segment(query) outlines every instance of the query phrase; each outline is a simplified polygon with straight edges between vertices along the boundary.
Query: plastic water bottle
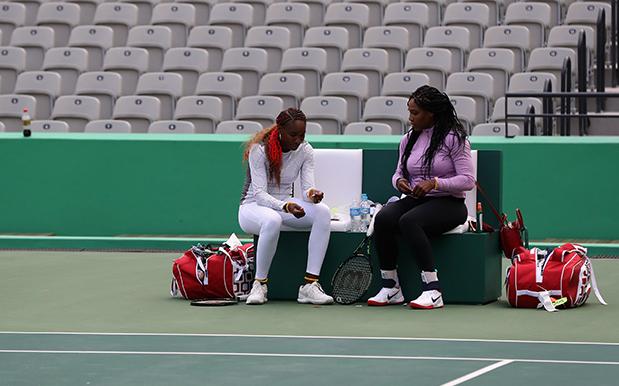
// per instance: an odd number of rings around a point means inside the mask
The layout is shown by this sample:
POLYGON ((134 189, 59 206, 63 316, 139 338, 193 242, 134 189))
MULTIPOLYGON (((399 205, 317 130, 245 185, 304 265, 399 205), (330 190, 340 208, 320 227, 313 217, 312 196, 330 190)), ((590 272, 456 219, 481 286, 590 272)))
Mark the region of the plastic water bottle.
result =
POLYGON ((363 232, 367 231, 369 225, 371 220, 370 212, 371 210, 370 208, 371 204, 369 200, 368 199, 367 194, 363 193, 361 196, 360 210, 361 220, 361 231, 363 232))
POLYGON ((29 137, 31 134, 30 126, 31 124, 31 117, 29 113, 29 109, 26 107, 24 107, 21 117, 22 125, 22 132, 25 137, 29 137))
POLYGON ((355 199, 352 203, 349 211, 351 223, 350 226, 350 232, 361 232, 361 210, 359 202, 355 199))

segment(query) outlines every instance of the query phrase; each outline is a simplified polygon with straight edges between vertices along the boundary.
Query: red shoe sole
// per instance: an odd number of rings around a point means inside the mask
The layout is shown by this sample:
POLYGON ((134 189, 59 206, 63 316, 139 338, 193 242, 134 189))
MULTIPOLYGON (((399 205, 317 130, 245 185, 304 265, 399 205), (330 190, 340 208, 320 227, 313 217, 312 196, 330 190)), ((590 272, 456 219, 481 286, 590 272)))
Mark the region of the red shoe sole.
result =
POLYGON ((438 307, 430 306, 425 306, 410 302, 409 305, 410 308, 415 309, 423 309, 425 310, 442 308, 443 306, 438 307))
POLYGON ((374 301, 368 300, 367 305, 370 306, 376 306, 380 307, 394 305, 400 305, 404 304, 404 302, 394 303, 382 303, 374 301))

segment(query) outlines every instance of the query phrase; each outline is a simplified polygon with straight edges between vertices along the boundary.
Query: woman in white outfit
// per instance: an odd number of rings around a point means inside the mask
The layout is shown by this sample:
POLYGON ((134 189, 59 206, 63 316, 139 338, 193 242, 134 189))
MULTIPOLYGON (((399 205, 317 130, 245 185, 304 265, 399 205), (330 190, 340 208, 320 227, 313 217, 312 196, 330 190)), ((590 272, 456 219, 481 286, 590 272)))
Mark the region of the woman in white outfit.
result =
POLYGON ((303 112, 298 109, 290 108, 283 111, 277 116, 275 125, 258 133, 247 143, 243 158, 247 161, 247 173, 238 214, 239 223, 244 232, 259 235, 256 253, 256 277, 246 304, 264 304, 267 300, 267 285, 269 269, 276 250, 280 231, 282 225, 300 229, 311 229, 308 247, 308 258, 304 284, 300 286, 297 300, 301 303, 322 304, 333 304, 333 298, 324 292, 318 281, 320 272, 330 237, 330 210, 322 201, 325 194, 314 187, 314 170, 313 149, 309 143, 305 142, 306 118, 303 112), (293 183, 300 175, 303 199, 292 198, 293 183))

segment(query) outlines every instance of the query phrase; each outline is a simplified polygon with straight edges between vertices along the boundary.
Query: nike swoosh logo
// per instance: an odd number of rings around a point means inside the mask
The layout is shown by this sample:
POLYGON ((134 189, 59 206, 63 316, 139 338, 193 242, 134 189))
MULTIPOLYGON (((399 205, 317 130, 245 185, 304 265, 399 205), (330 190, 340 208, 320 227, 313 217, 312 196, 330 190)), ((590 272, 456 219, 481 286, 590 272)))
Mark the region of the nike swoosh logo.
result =
POLYGON ((436 298, 431 298, 433 302, 435 302, 440 299, 441 299, 442 295, 436 298))
POLYGON ((390 300, 398 294, 400 292, 397 292, 391 296, 390 297, 388 294, 387 299, 390 300))

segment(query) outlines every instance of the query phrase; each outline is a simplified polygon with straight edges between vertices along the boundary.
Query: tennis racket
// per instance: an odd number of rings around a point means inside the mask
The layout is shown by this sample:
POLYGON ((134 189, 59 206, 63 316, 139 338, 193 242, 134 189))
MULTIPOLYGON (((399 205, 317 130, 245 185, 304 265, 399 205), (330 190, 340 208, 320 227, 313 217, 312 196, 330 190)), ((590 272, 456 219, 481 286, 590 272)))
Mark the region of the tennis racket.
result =
POLYGON ((190 303, 191 306, 207 307, 214 306, 224 306, 233 305, 238 303, 238 300, 235 298, 229 298, 225 299, 204 299, 192 300, 190 303))
POLYGON ((370 223, 366 236, 350 256, 339 265, 332 279, 332 294, 335 301, 340 304, 352 304, 360 300, 366 293, 372 281, 373 273, 372 275, 371 255, 370 251, 371 237, 374 227, 374 220, 381 207, 377 206, 375 213, 370 223))

